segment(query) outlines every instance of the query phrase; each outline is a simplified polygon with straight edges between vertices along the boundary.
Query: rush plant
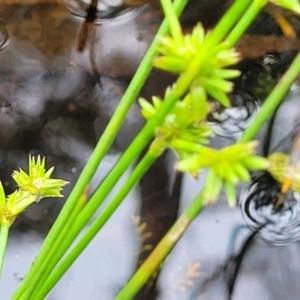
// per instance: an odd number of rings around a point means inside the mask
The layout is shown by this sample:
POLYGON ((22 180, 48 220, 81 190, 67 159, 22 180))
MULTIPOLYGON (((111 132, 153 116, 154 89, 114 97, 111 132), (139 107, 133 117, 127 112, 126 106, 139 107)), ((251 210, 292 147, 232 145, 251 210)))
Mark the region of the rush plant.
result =
MULTIPOLYGON (((253 140, 263 124, 274 112, 299 74, 300 70, 300 54, 296 57, 293 63, 268 98, 241 138, 236 144, 217 150, 209 147, 208 142, 215 132, 207 120, 208 114, 220 107, 230 107, 229 94, 233 88, 232 79, 239 76, 239 71, 234 69, 234 65, 239 61, 239 54, 234 50, 234 46, 269 0, 236 0, 212 31, 206 32, 200 23, 190 33, 184 36, 178 18, 188 0, 162 0, 161 3, 166 17, 138 70, 82 173, 28 273, 12 297, 13 300, 43 300, 51 290, 112 215, 130 191, 138 182, 159 156, 167 149, 174 151, 178 159, 175 166, 179 171, 188 173, 195 177, 202 176, 203 169, 208 169, 208 174, 205 187, 183 213, 145 262, 115 298, 119 300, 131 299, 163 261, 190 224, 199 214, 204 206, 217 201, 220 192, 223 187, 227 195, 229 205, 235 206, 235 186, 240 181, 250 181, 250 171, 274 168, 274 159, 267 159, 254 155, 258 143, 253 140), (153 97, 151 102, 140 98, 141 111, 146 120, 145 125, 88 202, 83 201, 85 190, 116 135, 153 66, 177 74, 179 78, 167 89, 163 98, 153 97), (76 238, 93 216, 122 175, 151 141, 149 149, 133 170, 119 191, 80 238, 76 238)), ((0 207, 2 250, 3 255, 6 242, 7 230, 14 218, 31 203, 47 196, 60 196, 60 190, 67 183, 62 180, 49 178, 53 169, 45 171, 45 160, 30 158, 29 175, 22 171, 15 172, 13 176, 19 187, 15 193, 6 198, 0 185, 0 207)), ((275 4, 288 8, 298 13, 300 9, 298 1, 272 0, 275 4)))

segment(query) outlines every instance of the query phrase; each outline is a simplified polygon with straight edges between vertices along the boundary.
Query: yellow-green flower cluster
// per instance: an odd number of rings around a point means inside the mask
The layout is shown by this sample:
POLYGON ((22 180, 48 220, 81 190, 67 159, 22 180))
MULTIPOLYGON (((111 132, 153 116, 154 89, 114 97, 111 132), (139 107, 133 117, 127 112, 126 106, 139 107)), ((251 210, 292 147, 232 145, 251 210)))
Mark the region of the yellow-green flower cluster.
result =
POLYGON ((58 179, 51 179, 50 177, 55 167, 53 167, 46 171, 45 166, 45 158, 41 159, 39 155, 36 161, 34 157, 29 157, 29 175, 21 169, 13 173, 12 176, 19 188, 6 198, 3 187, 0 181, 0 222, 6 222, 11 226, 17 215, 24 211, 29 206, 33 203, 39 201, 45 197, 62 197, 61 190, 68 182, 58 179))
POLYGON ((204 189, 204 201, 208 203, 216 201, 220 193, 222 187, 223 185, 230 205, 234 205, 236 200, 235 195, 235 185, 241 180, 245 182, 250 182, 250 177, 249 170, 261 170, 269 167, 269 163, 267 159, 261 157, 255 156, 255 150, 257 146, 256 140, 251 142, 242 144, 237 144, 218 150, 201 147, 198 152, 192 155, 186 159, 178 162, 177 169, 181 171, 186 171, 196 176, 202 168, 208 168, 207 184, 204 189))
POLYGON ((182 35, 180 39, 169 36, 161 38, 161 43, 159 49, 160 54, 154 61, 154 65, 157 67, 167 71, 181 74, 185 72, 192 63, 196 56, 201 57, 202 63, 191 89, 196 88, 201 88, 212 97, 226 107, 229 106, 230 102, 227 93, 231 92, 233 87, 233 83, 227 80, 239 76, 240 72, 238 70, 226 69, 226 67, 236 64, 239 60, 239 54, 232 48, 228 49, 224 44, 220 44, 217 46, 209 46, 205 43, 207 35, 206 36, 202 25, 198 24, 194 29, 191 34, 182 35))
MULTIPOLYGON (((211 105, 206 100, 204 91, 199 91, 199 89, 194 89, 194 93, 189 93, 182 101, 178 101, 172 110, 167 116, 162 124, 157 128, 155 133, 156 137, 156 141, 155 145, 159 145, 161 147, 170 147, 174 149, 181 158, 186 156, 184 148, 180 146, 180 143, 189 143, 199 145, 208 144, 208 137, 213 136, 213 131, 210 125, 206 121, 206 116, 211 109, 211 105)), ((154 117, 161 106, 162 100, 157 97, 153 97, 153 104, 151 104, 144 99, 139 100, 142 110, 143 116, 147 119, 154 117)), ((166 96, 170 93, 167 89, 166 96)))
POLYGON ((51 179, 50 177, 53 172, 54 167, 52 167, 46 171, 45 166, 45 158, 41 159, 38 155, 36 162, 34 157, 30 157, 29 162, 29 175, 21 169, 18 171, 14 171, 12 175, 13 178, 21 190, 30 192, 31 194, 36 195, 40 198, 45 197, 61 197, 63 196, 60 192, 66 184, 66 182, 62 180, 58 179, 51 179))

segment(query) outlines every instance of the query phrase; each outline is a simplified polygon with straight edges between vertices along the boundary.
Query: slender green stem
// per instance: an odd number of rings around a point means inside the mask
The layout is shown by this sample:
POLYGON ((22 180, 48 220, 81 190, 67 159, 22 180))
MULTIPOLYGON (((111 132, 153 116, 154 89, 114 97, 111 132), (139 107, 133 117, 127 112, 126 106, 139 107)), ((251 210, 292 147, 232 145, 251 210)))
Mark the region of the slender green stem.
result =
POLYGON ((179 218, 169 231, 146 260, 143 264, 119 293, 114 300, 131 300, 134 296, 150 277, 153 273, 164 260, 169 253, 176 244, 190 224, 198 215, 201 211, 203 207, 202 191, 193 201, 183 214, 179 218))
POLYGON ((268 120, 275 111, 280 104, 284 100, 284 96, 289 92, 290 87, 299 75, 300 71, 300 52, 298 54, 289 68, 280 80, 269 96, 267 98, 259 111, 255 117, 251 122, 244 132, 242 136, 239 141, 240 143, 247 142, 253 139, 257 134, 261 128, 264 123, 268 120))
POLYGON ((128 178, 125 183, 116 195, 100 215, 96 219, 91 226, 72 250, 67 255, 57 267, 50 276, 45 283, 31 299, 36 300, 40 299, 44 299, 49 292, 60 279, 77 258, 87 246, 105 224, 122 202, 134 186, 142 177, 145 173, 151 166, 157 158, 157 155, 154 155, 148 152, 143 158, 128 178))
POLYGON ((209 148, 201 145, 201 146, 198 145, 192 142, 188 142, 183 140, 177 139, 173 139, 169 144, 170 147, 174 149, 185 151, 194 152, 199 154, 206 153, 209 148))
MULTIPOLYGON (((157 128, 163 121, 168 113, 178 100, 180 95, 173 92, 171 92, 165 99, 155 118, 149 120, 141 131, 125 152, 109 174, 102 183, 80 214, 65 238, 64 241, 57 250, 51 261, 56 263, 52 267, 53 269, 55 265, 61 258, 75 239, 75 238, 92 217, 97 209, 105 199, 117 182, 121 176, 142 151, 141 145, 144 148, 150 141, 153 137, 155 128, 157 128)), ((186 91, 182 89, 182 94, 186 91)), ((48 270, 50 270, 51 266, 48 266, 48 270)))
MULTIPOLYGON (((129 109, 134 101, 140 90, 142 85, 149 74, 152 67, 152 63, 153 59, 157 53, 158 43, 161 36, 167 33, 168 29, 168 24, 164 20, 156 36, 133 79, 110 122, 100 140, 93 154, 73 190, 66 204, 52 229, 46 239, 31 269, 18 289, 13 296, 11 300, 16 300, 20 298, 31 283, 32 275, 40 268, 43 261, 58 237, 71 213, 74 208, 74 201, 78 199, 78 191, 83 191, 86 185, 91 179, 95 172, 100 162, 103 158, 111 144, 113 139, 118 131, 129 109)), ((150 140, 153 135, 153 131, 157 124, 158 123, 152 122, 144 132, 145 141, 135 143, 135 148, 136 152, 132 154, 129 163, 124 163, 126 157, 114 173, 115 178, 117 178, 112 185, 117 181, 130 164, 137 156, 141 152, 143 148, 150 140), (116 174, 117 172, 120 172, 117 177, 116 174)), ((174 2, 174 8, 177 14, 180 15, 188 0, 178 0, 174 2)), ((172 101, 176 102, 174 97, 172 101)), ((179 96, 175 96, 177 100, 179 96)), ((21 298, 25 300, 28 298, 21 298)))
POLYGON ((0 225, 0 279, 1 277, 3 267, 4 259, 7 245, 9 229, 9 225, 6 222, 2 222, 0 225))
POLYGON ((171 1, 169 0, 161 0, 161 4, 165 15, 166 20, 167 19, 172 37, 176 40, 179 46, 181 45, 183 41, 183 37, 181 27, 177 16, 175 12, 171 1))
POLYGON ((238 23, 233 29, 227 37, 225 42, 228 47, 229 48, 233 47, 238 41, 257 16, 259 13, 268 2, 268 0, 259 0, 257 1, 253 1, 249 8, 248 9, 241 18, 238 23))
POLYGON ((23 294, 21 295, 21 299, 32 299, 32 294, 34 290, 38 290, 42 284, 47 278, 53 269, 53 263, 56 264, 55 258, 57 250, 60 247, 68 233, 71 229, 74 223, 85 204, 87 200, 88 194, 88 188, 84 193, 83 193, 73 211, 62 231, 61 235, 57 239, 50 250, 48 254, 45 258, 40 267, 33 275, 31 279, 31 285, 27 287, 23 294))
POLYGON ((216 44, 220 43, 229 32, 234 26, 244 13, 250 4, 253 0, 236 0, 234 3, 228 10, 217 24, 210 36, 209 40, 209 44, 212 43, 216 45, 216 44))

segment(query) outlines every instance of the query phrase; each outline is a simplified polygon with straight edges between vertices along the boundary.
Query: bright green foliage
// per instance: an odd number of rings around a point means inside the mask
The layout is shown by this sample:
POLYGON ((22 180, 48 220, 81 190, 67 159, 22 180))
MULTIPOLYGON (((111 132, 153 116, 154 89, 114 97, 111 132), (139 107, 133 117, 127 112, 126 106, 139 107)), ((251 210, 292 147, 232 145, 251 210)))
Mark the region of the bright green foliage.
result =
POLYGON ((46 171, 45 166, 45 158, 41 159, 39 155, 36 161, 34 157, 29 157, 29 175, 21 169, 13 173, 12 176, 19 188, 6 198, 3 187, 0 181, 0 223, 7 223, 11 226, 17 215, 24 211, 29 206, 33 203, 40 201, 41 198, 48 197, 60 197, 64 196, 60 192, 62 189, 68 182, 58 179, 51 179, 50 177, 54 169, 53 167, 46 171))

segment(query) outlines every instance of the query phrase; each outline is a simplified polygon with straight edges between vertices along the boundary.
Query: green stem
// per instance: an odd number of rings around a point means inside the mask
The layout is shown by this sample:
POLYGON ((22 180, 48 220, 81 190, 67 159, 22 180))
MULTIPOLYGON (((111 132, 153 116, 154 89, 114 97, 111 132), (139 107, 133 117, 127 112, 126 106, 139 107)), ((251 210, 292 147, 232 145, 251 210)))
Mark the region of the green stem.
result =
POLYGON ((183 37, 181 27, 177 16, 175 12, 171 1, 169 0, 161 0, 161 4, 166 18, 168 22, 171 34, 171 35, 177 42, 179 47, 181 46, 183 41, 183 37))
POLYGON ((1 222, 0 227, 0 279, 1 277, 3 267, 4 259, 7 245, 9 229, 9 225, 5 222, 1 222))
POLYGON ((221 42, 224 38, 234 26, 244 13, 250 4, 254 0, 236 0, 234 3, 228 10, 217 24, 212 33, 210 34, 209 39, 209 44, 212 43, 215 45, 221 42))
POLYGON ((89 229, 85 232, 83 236, 73 249, 67 255, 57 267, 50 276, 45 283, 41 288, 37 289, 38 293, 31 297, 32 300, 44 299, 46 296, 68 269, 87 246, 109 219, 125 198, 134 186, 142 177, 155 161, 158 157, 148 152, 139 163, 132 173, 130 175, 122 187, 117 194, 103 211, 97 218, 93 223, 89 229))
POLYGON ((261 128, 264 123, 268 120, 277 108, 284 99, 294 81, 296 80, 299 75, 300 71, 300 52, 298 54, 289 68, 280 80, 269 96, 267 98, 259 111, 255 117, 251 122, 244 132, 242 136, 239 140, 239 143, 248 142, 255 138, 255 137, 261 128))
POLYGON ((178 241, 190 224, 198 215, 201 211, 203 207, 202 196, 202 191, 193 201, 183 214, 179 218, 169 231, 146 260, 143 264, 119 293, 114 300, 131 300, 134 296, 139 290, 147 281, 169 253, 178 241))
POLYGON ((177 139, 173 139, 169 144, 170 148, 183 151, 194 152, 200 154, 207 153, 207 150, 211 150, 209 147, 201 146, 192 142, 188 142, 183 140, 177 139))
MULTIPOLYGON (((129 282, 119 294, 116 298, 116 300, 121 300, 132 299, 140 288, 149 278, 158 266, 164 259, 184 232, 193 219, 199 214, 202 208, 202 194, 200 194, 188 208, 186 212, 182 215, 169 232, 163 239, 145 262, 142 266, 135 274, 129 282)), ((285 82, 276 89, 274 91, 278 98, 283 98, 290 86, 299 74, 300 62, 298 68, 297 63, 297 57, 289 70, 282 79, 280 83, 285 82)), ((268 101, 266 106, 268 107, 268 103, 271 103, 270 107, 274 110, 277 106, 274 105, 274 99, 272 96, 273 102, 268 101)), ((254 16, 253 12, 255 11, 255 16, 261 8, 257 7, 250 13, 254 16)), ((263 119, 270 116, 270 109, 264 109, 267 113, 263 119)), ((235 39, 237 40, 238 35, 233 33, 231 42, 235 39)), ((245 134, 242 139, 243 141, 247 141, 247 135, 245 134)), ((262 124, 256 124, 256 126, 260 128, 262 124)), ((248 133, 248 140, 254 137, 249 138, 250 135, 248 133)), ((241 24, 245 26, 244 20, 241 24)))
MULTIPOLYGON (((168 29, 168 25, 166 21, 164 21, 158 31, 151 45, 137 71, 125 93, 112 118, 100 139, 92 155, 81 174, 68 199, 56 221, 46 238, 40 251, 27 275, 12 297, 12 300, 18 300, 31 283, 31 279, 35 272, 39 269, 45 258, 48 254, 52 246, 58 238, 76 205, 78 199, 94 175, 100 163, 110 147, 126 116, 129 110, 139 93, 143 84, 151 71, 153 58, 157 55, 157 50, 159 42, 159 38, 167 33, 168 29)), ((179 16, 186 4, 187 0, 178 0, 174 2, 174 9, 179 16)))
POLYGON ((21 299, 32 299, 32 294, 34 290, 38 290, 42 284, 47 278, 53 269, 52 265, 56 263, 55 258, 57 249, 59 249, 65 238, 68 234, 82 209, 87 202, 88 192, 88 188, 84 193, 83 193, 73 211, 62 231, 60 235, 55 242, 49 252, 40 266, 33 275, 31 279, 30 286, 29 285, 21 296, 21 299))
POLYGON ((238 23, 233 29, 228 36, 225 41, 226 45, 228 48, 232 48, 238 41, 257 16, 259 13, 268 2, 268 0, 260 0, 258 1, 253 1, 249 8, 248 9, 241 18, 238 23))

